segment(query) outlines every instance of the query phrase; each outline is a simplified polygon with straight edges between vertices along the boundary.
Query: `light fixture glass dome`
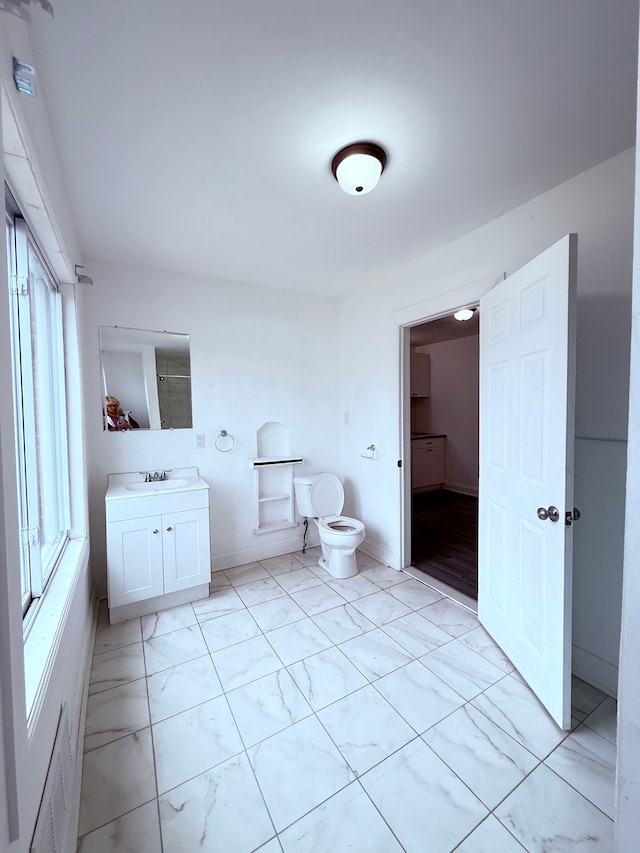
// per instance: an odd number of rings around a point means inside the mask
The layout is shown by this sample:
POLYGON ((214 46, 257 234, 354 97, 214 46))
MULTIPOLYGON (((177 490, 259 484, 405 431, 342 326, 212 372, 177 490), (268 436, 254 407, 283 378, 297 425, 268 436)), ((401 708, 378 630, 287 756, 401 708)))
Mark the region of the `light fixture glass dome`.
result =
POLYGON ((371 191, 377 184, 386 164, 386 155, 382 148, 374 143, 361 142, 352 144, 340 150, 334 157, 331 165, 332 171, 341 188, 347 193, 353 195, 362 195, 371 191))
POLYGON ((470 308, 464 308, 455 312, 453 316, 456 320, 460 321, 464 321, 468 320, 472 318, 474 314, 474 310, 470 308))
POLYGON ((370 191, 378 184, 382 171, 382 164, 375 157, 365 154, 352 154, 344 159, 337 168, 336 173, 337 180, 342 189, 349 194, 356 195, 364 194, 370 191))

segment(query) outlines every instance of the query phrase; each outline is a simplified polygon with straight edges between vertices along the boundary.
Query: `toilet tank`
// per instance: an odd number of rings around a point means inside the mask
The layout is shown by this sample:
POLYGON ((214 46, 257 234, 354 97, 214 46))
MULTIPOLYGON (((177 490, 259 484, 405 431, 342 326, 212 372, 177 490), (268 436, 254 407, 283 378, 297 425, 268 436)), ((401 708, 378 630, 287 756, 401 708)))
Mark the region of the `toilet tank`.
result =
POLYGON ((344 502, 344 491, 341 481, 336 475, 329 473, 302 475, 294 479, 294 486, 297 510, 304 517, 322 518, 333 515, 340 515, 344 502))

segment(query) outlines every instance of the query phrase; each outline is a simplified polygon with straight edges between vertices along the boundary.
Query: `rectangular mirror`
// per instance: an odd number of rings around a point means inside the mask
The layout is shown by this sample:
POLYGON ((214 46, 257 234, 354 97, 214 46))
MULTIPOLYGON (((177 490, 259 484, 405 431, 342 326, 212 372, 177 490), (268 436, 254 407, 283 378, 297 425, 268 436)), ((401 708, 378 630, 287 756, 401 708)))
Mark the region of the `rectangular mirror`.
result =
POLYGON ((192 428, 191 381, 189 336, 185 334, 118 327, 100 327, 99 328, 103 397, 103 422, 105 430, 118 431, 132 429, 171 429, 192 428))

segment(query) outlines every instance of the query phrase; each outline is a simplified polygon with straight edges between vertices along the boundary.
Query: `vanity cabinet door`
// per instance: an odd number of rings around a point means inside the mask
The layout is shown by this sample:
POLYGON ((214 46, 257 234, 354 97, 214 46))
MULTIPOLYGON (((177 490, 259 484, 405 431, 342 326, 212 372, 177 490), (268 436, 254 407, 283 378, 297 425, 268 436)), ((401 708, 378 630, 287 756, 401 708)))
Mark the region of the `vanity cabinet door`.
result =
POLYGON ((109 607, 116 607, 163 594, 163 544, 161 515, 114 522, 107 524, 107 567, 109 607))
POLYGON ((162 535, 164 562, 164 592, 168 593, 210 582, 211 574, 209 536, 209 513, 208 508, 162 515, 162 535))
POLYGON ((445 439, 439 437, 425 440, 416 440, 412 442, 412 488, 416 490, 441 485, 445 482, 445 439))
POLYGON ((410 394, 412 398, 430 397, 430 354, 412 351, 410 355, 410 394))

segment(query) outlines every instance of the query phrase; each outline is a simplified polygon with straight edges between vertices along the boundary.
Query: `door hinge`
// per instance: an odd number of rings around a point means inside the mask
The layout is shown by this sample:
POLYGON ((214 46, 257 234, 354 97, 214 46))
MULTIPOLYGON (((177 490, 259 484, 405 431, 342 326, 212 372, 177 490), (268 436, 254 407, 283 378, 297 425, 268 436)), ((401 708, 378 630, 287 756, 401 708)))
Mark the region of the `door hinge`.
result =
POLYGON ((27 295, 29 291, 28 284, 28 276, 19 276, 13 273, 10 277, 10 292, 15 295, 27 295))
POLYGON ((397 465, 398 468, 402 468, 402 460, 398 460, 397 465))
POLYGON ((21 533, 23 546, 34 546, 38 545, 39 541, 39 527, 31 528, 27 527, 22 529, 21 533))

